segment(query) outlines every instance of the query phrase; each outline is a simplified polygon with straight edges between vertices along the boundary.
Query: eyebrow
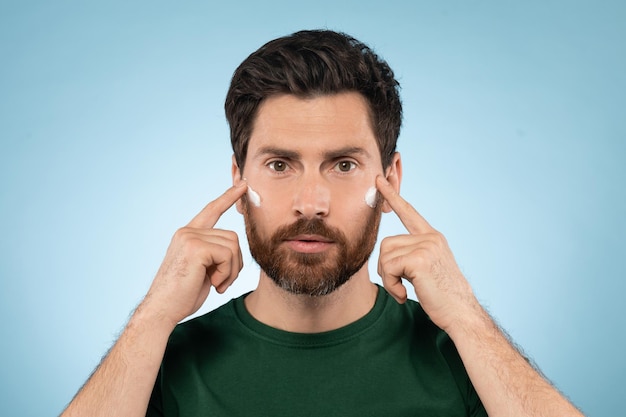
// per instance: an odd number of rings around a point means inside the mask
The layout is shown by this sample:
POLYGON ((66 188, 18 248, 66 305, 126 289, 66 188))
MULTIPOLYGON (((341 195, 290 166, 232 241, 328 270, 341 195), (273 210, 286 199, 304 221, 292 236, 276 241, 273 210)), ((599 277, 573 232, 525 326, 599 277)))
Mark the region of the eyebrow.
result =
MULTIPOLYGON (((362 156, 369 157, 370 155, 364 148, 352 146, 348 146, 338 149, 325 151, 323 154, 324 159, 329 160, 337 159, 342 157, 351 156, 362 156)), ((270 155, 287 159, 296 160, 300 159, 301 155, 299 152, 277 147, 267 146, 268 147, 263 147, 257 150, 254 157, 260 157, 266 155, 270 155)))
POLYGON ((330 150, 323 153, 325 159, 330 160, 336 159, 347 156, 361 156, 370 157, 369 153, 365 149, 360 147, 349 146, 347 147, 341 148, 334 150, 330 150))
POLYGON ((267 146, 259 148, 255 154, 255 157, 267 156, 268 155, 289 159, 295 160, 300 158, 300 153, 298 152, 276 147, 267 146))

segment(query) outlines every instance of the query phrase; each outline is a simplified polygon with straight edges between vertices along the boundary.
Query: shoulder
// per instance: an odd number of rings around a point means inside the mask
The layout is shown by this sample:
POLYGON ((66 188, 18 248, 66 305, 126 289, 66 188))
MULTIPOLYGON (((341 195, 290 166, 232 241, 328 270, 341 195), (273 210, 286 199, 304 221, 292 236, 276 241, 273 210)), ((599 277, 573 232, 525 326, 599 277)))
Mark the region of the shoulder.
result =
POLYGON ((380 290, 383 294, 385 305, 384 315, 387 317, 387 320, 398 323, 405 328, 409 327, 421 335, 425 332, 429 334, 436 334, 442 332, 430 319, 421 306, 417 301, 409 299, 403 304, 398 303, 389 295, 385 289, 381 287, 380 290))
POLYGON ((447 333, 434 324, 417 301, 409 300, 402 304, 398 304, 389 294, 384 295, 389 298, 386 302, 384 326, 386 333, 393 332, 391 335, 397 343, 407 346, 411 357, 411 364, 419 375, 426 376, 431 387, 445 387, 448 393, 451 387, 455 387, 454 389, 466 404, 478 404, 479 401, 462 361, 452 340, 447 333))
POLYGON ((238 322, 234 305, 238 299, 233 299, 225 304, 207 313, 178 324, 170 336, 168 344, 168 349, 174 349, 180 346, 193 346, 204 341, 214 339, 218 334, 222 334, 231 330, 236 327, 236 323, 238 322))
POLYGON ((410 299, 402 304, 398 304, 389 294, 384 295, 389 298, 386 303, 385 313, 386 317, 385 322, 387 326, 398 327, 401 332, 405 333, 410 340, 409 343, 415 347, 415 351, 420 352, 421 355, 433 355, 444 361, 453 373, 464 375, 465 371, 455 346, 453 342, 446 332, 439 328, 429 317, 425 312, 419 302, 410 299))

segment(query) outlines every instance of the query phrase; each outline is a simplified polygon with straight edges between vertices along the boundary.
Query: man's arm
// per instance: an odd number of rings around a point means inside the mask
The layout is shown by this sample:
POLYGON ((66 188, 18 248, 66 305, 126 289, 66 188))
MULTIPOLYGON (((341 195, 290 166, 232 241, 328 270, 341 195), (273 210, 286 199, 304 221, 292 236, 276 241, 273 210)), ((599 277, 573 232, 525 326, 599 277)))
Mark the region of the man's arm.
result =
POLYGON ((140 306, 133 315, 120 337, 94 372, 63 413, 61 417, 96 416, 145 416, 148 403, 155 381, 169 335, 173 328, 164 324, 160 319, 144 311, 140 306))
POLYGON ((209 204, 185 227, 178 230, 172 239, 164 260, 146 296, 133 315, 120 337, 100 364, 63 413, 61 417, 145 416, 150 397, 166 347, 169 336, 178 322, 198 310, 206 299, 212 286, 220 293, 224 292, 236 278, 243 265, 238 239, 234 232, 214 229, 219 217, 245 193, 247 185, 243 181, 209 204))
POLYGON ((469 376, 490 416, 508 415, 523 416, 583 416, 577 409, 541 375, 511 342, 483 308, 479 308, 474 316, 470 317, 447 330, 455 344, 463 361, 469 376))
POLYGON ((378 266, 378 271, 388 292, 401 304, 407 300, 406 290, 401 281, 403 277, 410 281, 422 306, 433 322, 449 334, 459 353, 474 387, 490 416, 583 416, 580 412, 547 381, 524 357, 512 344, 477 301, 469 284, 459 269, 444 237, 429 225, 423 217, 381 176, 376 181, 378 190, 408 230, 409 234, 385 238, 382 242, 378 266))

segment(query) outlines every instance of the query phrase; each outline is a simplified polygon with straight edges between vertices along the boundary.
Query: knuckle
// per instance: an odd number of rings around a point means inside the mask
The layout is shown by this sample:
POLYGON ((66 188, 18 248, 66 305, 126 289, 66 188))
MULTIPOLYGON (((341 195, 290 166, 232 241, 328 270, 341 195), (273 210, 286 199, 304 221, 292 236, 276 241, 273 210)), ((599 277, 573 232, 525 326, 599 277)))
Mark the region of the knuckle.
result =
POLYGON ((379 255, 378 262, 379 267, 383 267, 388 261, 389 257, 389 253, 388 251, 384 251, 381 247, 381 251, 379 255))
POLYGON ((200 239, 192 237, 188 237, 183 240, 182 245, 184 252, 188 254, 195 254, 201 251, 206 244, 200 239))
POLYGON ((231 230, 217 229, 212 229, 212 234, 226 244, 226 245, 232 243, 237 246, 239 246, 239 237, 237 233, 231 230))
POLYGON ((422 248, 417 248, 411 252, 411 264, 414 270, 424 270, 430 269, 431 259, 430 255, 430 251, 422 248))
POLYGON ((386 258, 383 268, 387 274, 390 274, 396 276, 402 276, 404 269, 404 260, 402 256, 390 256, 387 260, 386 258))
POLYGON ((445 240, 442 240, 442 235, 436 234, 429 234, 428 238, 423 241, 422 246, 424 250, 431 253, 438 252, 441 248, 445 247, 445 240))
POLYGON ((229 230, 225 232, 227 233, 226 234, 227 238, 232 241, 238 246, 239 244, 239 237, 237 233, 233 231, 229 230))
POLYGON ((431 238, 432 241, 436 243, 439 247, 443 247, 447 245, 447 241, 444 235, 437 231, 435 231, 430 234, 431 238))
POLYGON ((186 236, 187 236, 189 232, 189 228, 187 227, 182 227, 178 229, 177 229, 174 234, 172 240, 173 241, 177 241, 184 240, 186 236))
POLYGON ((382 239, 380 245, 381 251, 391 251, 405 244, 407 239, 412 237, 409 235, 399 235, 395 236, 388 236, 382 239))
POLYGON ((382 239, 380 245, 381 250, 386 249, 387 249, 390 244, 391 246, 391 237, 386 237, 382 239))

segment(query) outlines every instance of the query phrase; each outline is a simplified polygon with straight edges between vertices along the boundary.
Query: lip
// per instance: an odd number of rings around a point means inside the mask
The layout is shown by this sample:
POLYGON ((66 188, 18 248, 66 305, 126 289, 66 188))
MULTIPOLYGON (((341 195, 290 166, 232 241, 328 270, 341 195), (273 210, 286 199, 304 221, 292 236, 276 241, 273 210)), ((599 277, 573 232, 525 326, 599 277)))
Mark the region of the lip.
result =
POLYGON ((332 243, 332 240, 325 237, 324 236, 307 234, 301 234, 287 239, 287 241, 308 241, 315 242, 332 243))
POLYGON ((335 243, 331 240, 322 236, 316 235, 297 235, 286 240, 285 243, 294 251, 302 253, 319 253, 328 250, 335 243))

